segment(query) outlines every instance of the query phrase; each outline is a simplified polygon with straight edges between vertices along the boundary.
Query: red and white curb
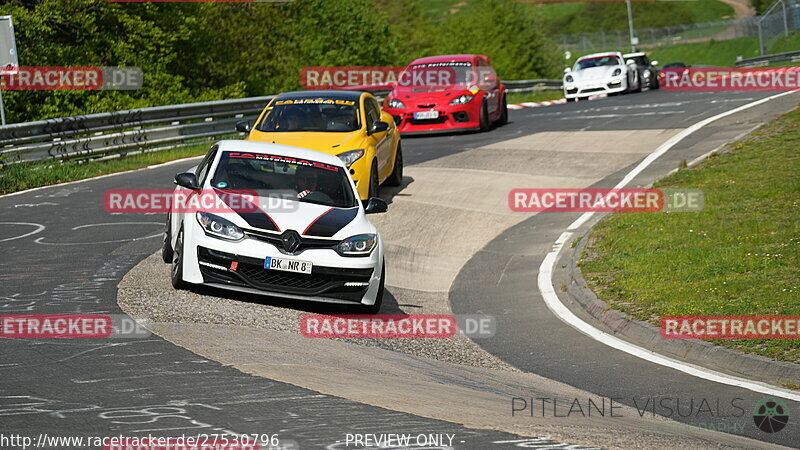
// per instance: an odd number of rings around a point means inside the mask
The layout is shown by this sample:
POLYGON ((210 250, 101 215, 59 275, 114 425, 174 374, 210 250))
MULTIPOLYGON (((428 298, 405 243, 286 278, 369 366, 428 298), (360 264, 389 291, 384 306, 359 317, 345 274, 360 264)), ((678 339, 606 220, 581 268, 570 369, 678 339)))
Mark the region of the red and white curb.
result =
MULTIPOLYGON (((518 110, 526 108, 531 108, 554 105, 555 104, 562 104, 567 103, 567 99, 564 98, 556 100, 551 101, 535 102, 527 102, 515 104, 510 104, 506 106, 510 110, 518 110)), ((606 94, 599 94, 588 97, 588 100, 593 100, 606 97, 606 94)), ((580 99, 577 101, 584 101, 587 99, 580 99)))
POLYGON ((532 108, 544 106, 549 106, 549 105, 566 103, 566 99, 561 99, 557 100, 538 102, 527 102, 516 104, 510 104, 506 106, 510 110, 517 110, 527 108, 532 108))

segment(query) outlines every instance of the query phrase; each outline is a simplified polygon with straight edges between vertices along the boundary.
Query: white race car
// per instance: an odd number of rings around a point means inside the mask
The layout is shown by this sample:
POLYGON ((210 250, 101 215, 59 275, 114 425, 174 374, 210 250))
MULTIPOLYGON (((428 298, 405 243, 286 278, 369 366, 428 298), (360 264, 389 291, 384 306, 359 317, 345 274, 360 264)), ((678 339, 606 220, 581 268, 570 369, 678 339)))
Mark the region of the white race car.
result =
POLYGON ((380 309, 384 287, 384 247, 376 227, 366 219, 365 214, 385 212, 388 204, 379 198, 371 198, 364 208, 346 167, 337 156, 291 146, 237 140, 217 142, 194 170, 176 175, 176 188, 173 199, 195 196, 214 197, 217 202, 206 199, 196 202, 201 208, 182 208, 177 212, 174 199, 168 217, 162 256, 165 262, 172 262, 171 279, 175 289, 187 288, 189 282, 249 293, 272 295, 294 299, 354 305, 362 313, 376 313, 380 309))
POLYGON ((608 52, 587 55, 579 58, 572 69, 566 67, 563 82, 564 95, 567 101, 574 101, 580 98, 587 98, 591 96, 601 94, 614 95, 630 92, 637 92, 641 90, 639 73, 633 61, 625 62, 620 52, 608 52))

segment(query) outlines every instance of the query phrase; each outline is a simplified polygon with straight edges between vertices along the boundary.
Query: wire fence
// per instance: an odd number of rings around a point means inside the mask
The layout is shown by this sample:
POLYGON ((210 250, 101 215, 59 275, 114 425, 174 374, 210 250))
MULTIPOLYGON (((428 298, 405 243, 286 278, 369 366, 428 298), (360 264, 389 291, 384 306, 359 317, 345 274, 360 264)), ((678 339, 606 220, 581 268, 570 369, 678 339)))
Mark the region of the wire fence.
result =
MULTIPOLYGON (((712 40, 720 41, 752 37, 760 37, 761 55, 765 52, 769 41, 780 36, 787 35, 793 31, 800 29, 800 0, 777 0, 763 15, 740 19, 653 28, 635 29, 635 36, 638 40, 637 50, 646 50, 664 46, 707 42, 712 40)), ((628 30, 607 31, 562 35, 557 38, 563 50, 578 54, 613 50, 628 51, 631 46, 628 30)))

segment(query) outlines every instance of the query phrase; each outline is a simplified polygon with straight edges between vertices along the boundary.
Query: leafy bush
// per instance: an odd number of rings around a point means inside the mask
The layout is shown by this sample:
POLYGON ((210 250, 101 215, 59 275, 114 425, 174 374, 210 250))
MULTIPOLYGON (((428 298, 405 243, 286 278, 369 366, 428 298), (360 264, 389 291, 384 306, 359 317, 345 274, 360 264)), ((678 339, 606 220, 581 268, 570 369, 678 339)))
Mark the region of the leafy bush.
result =
POLYGON ((446 53, 480 53, 490 55, 502 78, 530 78, 555 75, 557 49, 541 32, 541 24, 524 17, 518 3, 501 0, 487 0, 477 15, 434 25, 415 0, 300 0, 290 3, 117 3, 104 0, 9 0, 0 7, 0 15, 13 15, 20 61, 22 66, 137 66, 144 72, 144 86, 137 91, 4 91, 9 121, 18 122, 175 103, 264 95, 299 88, 299 72, 302 67, 334 65, 403 65, 416 57, 446 53))

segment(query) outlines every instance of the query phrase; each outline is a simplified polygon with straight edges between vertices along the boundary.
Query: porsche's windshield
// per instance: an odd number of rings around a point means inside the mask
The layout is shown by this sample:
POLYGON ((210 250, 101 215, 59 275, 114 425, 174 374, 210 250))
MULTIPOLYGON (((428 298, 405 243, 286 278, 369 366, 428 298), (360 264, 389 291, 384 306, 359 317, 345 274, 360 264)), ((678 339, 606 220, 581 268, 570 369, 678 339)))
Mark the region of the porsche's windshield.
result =
POLYGON ((584 59, 579 60, 575 65, 573 69, 575 71, 586 69, 594 67, 609 66, 622 65, 620 58, 614 55, 608 55, 604 56, 596 57, 584 59))
POLYGON ((211 182, 213 188, 242 191, 256 191, 261 196, 289 197, 300 202, 314 203, 334 207, 347 208, 356 206, 356 199, 344 168, 338 166, 312 161, 273 155, 236 152, 225 152, 220 156, 220 160, 211 182))
POLYGON ((351 132, 361 128, 359 117, 358 101, 351 100, 316 98, 306 98, 304 99, 277 99, 270 105, 262 121, 255 126, 257 130, 265 132, 351 132))

